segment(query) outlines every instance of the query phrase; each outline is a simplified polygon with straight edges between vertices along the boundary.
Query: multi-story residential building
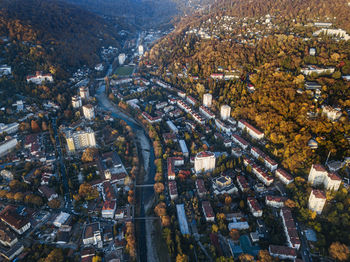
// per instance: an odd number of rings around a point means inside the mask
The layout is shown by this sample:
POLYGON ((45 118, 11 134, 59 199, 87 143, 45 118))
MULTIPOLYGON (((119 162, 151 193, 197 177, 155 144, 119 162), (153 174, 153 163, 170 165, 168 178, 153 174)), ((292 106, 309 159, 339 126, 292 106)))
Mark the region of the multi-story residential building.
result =
POLYGON ((240 136, 236 134, 233 134, 231 137, 234 142, 239 145, 242 149, 246 150, 248 148, 249 144, 247 141, 240 136))
POLYGON ((177 211, 177 215, 179 223, 180 231, 183 235, 189 235, 190 233, 190 232, 186 216, 185 207, 184 209, 184 204, 177 204, 176 207, 177 211))
POLYGON ((183 155, 185 157, 189 157, 189 152, 185 141, 183 140, 179 140, 179 144, 183 155))
POLYGON ((84 245, 101 245, 102 248, 102 239, 101 234, 100 223, 98 222, 96 222, 91 224, 86 225, 83 234, 83 241, 84 245))
POLYGON ((76 109, 81 107, 82 105, 81 97, 76 95, 72 97, 72 107, 76 109))
POLYGON ((284 231, 286 236, 287 242, 289 247, 299 249, 301 244, 300 238, 299 238, 295 223, 290 209, 285 207, 284 207, 280 209, 280 215, 282 219, 284 231))
POLYGON ((15 122, 16 123, 7 124, 7 125, 3 123, 0 123, 0 134, 6 133, 7 134, 11 134, 17 132, 19 127, 19 124, 15 122))
POLYGON ((168 184, 169 189, 169 193, 171 200, 173 200, 177 199, 178 196, 177 185, 176 181, 169 181, 168 184))
POLYGON ((271 171, 273 172, 273 171, 277 170, 278 166, 277 162, 270 158, 271 157, 265 156, 264 161, 265 166, 271 171))
POLYGON ((42 195, 46 197, 48 201, 50 201, 56 198, 58 198, 58 194, 51 188, 45 185, 43 185, 39 187, 38 190, 42 195))
POLYGON ((193 106, 197 104, 198 102, 196 99, 191 96, 187 96, 186 99, 187 102, 193 106))
POLYGON ((118 55, 118 61, 120 65, 123 65, 126 59, 126 54, 124 53, 122 53, 118 55))
POLYGON ((169 157, 167 160, 167 166, 168 176, 168 180, 175 180, 175 166, 180 166, 184 164, 184 158, 180 157, 169 157))
POLYGON ((230 117, 231 111, 231 107, 227 105, 222 105, 220 109, 220 116, 222 120, 226 120, 230 117))
POLYGON ((284 260, 289 259, 287 260, 292 260, 296 259, 297 255, 297 253, 295 249, 290 247, 273 245, 270 245, 269 247, 269 251, 270 255, 274 257, 278 257, 280 259, 284 260))
POLYGON ((36 75, 31 75, 27 76, 27 83, 33 83, 38 85, 43 83, 44 82, 53 82, 53 78, 51 74, 42 74, 42 72, 38 71, 37 70, 36 75))
POLYGON ((236 177, 238 186, 242 192, 247 192, 250 188, 248 183, 245 177, 241 175, 239 175, 236 177))
POLYGON ((287 185, 293 182, 294 179, 292 175, 291 175, 283 169, 282 168, 278 168, 275 173, 276 177, 280 180, 285 184, 287 185))
POLYGON ((231 128, 223 122, 221 120, 217 119, 215 119, 215 124, 217 128, 223 132, 225 132, 227 134, 231 134, 231 128))
POLYGON ((280 208, 284 207, 284 204, 287 199, 288 198, 277 196, 276 196, 269 195, 265 197, 265 199, 266 205, 277 208, 280 208))
POLYGON ((334 121, 338 120, 341 117, 342 113, 340 109, 336 109, 330 106, 323 106, 322 110, 322 114, 326 116, 329 120, 334 121))
POLYGON ((326 202, 326 197, 325 193, 320 190, 313 189, 310 194, 310 196, 308 202, 308 208, 313 211, 317 213, 317 214, 321 214, 326 202))
POLYGON ((204 184, 204 180, 202 179, 197 179, 195 183, 196 185, 197 192, 199 196, 200 197, 206 196, 204 195, 208 192, 207 191, 204 184))
POLYGON ((215 168, 215 163, 216 161, 215 154, 211 152, 207 151, 202 151, 197 154, 195 158, 194 168, 196 173, 206 172, 210 172, 214 170, 215 168))
POLYGON ((95 135, 94 131, 90 128, 87 128, 85 131, 83 130, 78 131, 74 132, 68 131, 66 134, 66 140, 68 148, 68 150, 72 152, 76 150, 84 149, 90 147, 96 147, 96 142, 95 135))
POLYGON ((113 220, 116 209, 116 201, 114 200, 107 200, 106 202, 105 200, 102 210, 102 217, 105 218, 109 218, 113 220))
POLYGON ((0 225, 0 243, 5 246, 10 247, 11 247, 18 242, 18 240, 16 236, 7 226, 2 223, 0 225))
POLYGON ((248 197, 247 199, 247 203, 251 212, 254 217, 261 217, 263 213, 263 211, 261 207, 256 199, 252 197, 248 197))
POLYGON ((86 100, 89 99, 90 95, 89 94, 89 88, 85 86, 83 86, 79 88, 79 94, 81 98, 82 99, 86 100))
POLYGON ((341 182, 341 178, 334 173, 329 173, 322 165, 318 164, 313 164, 310 170, 310 172, 308 178, 308 182, 312 184, 312 186, 324 185, 324 187, 328 190, 333 190, 337 191, 339 189, 341 182))
POLYGON ((81 108, 83 108, 83 113, 85 118, 89 120, 93 120, 95 117, 94 107, 90 104, 86 104, 88 105, 85 105, 81 108))
POLYGON ((203 201, 202 204, 202 208, 205 218, 207 222, 214 222, 215 218, 215 215, 211 205, 209 201, 203 201))
POLYGON ((0 213, 0 219, 5 223, 17 233, 21 235, 25 232, 30 228, 31 224, 28 218, 19 214, 16 207, 15 206, 7 205, 0 213))
POLYGON ((206 107, 211 107, 212 103, 212 95, 208 93, 207 93, 203 95, 203 105, 206 107))
POLYGON ((241 130, 246 130, 249 135, 253 138, 257 140, 263 139, 264 137, 264 133, 263 133, 250 124, 244 120, 239 120, 238 123, 238 128, 243 129, 241 130))
POLYGON ((257 178, 267 186, 269 186, 273 183, 274 179, 263 171, 260 167, 254 164, 253 164, 252 168, 252 172, 257 176, 257 178))
POLYGON ((146 112, 143 112, 142 115, 148 122, 152 124, 155 123, 159 122, 163 119, 162 118, 161 116, 154 117, 150 115, 146 112))
POLYGON ((201 114, 203 114, 206 118, 210 119, 214 119, 215 118, 215 114, 211 112, 208 108, 204 106, 200 106, 199 110, 201 114))
POLYGON ((167 123, 167 124, 170 129, 173 133, 178 134, 178 130, 179 131, 177 127, 176 127, 172 121, 169 120, 165 122, 167 123))
POLYGON ((18 142, 16 138, 11 138, 9 139, 4 141, 0 143, 0 157, 4 156, 10 152, 14 149, 15 149, 18 142))

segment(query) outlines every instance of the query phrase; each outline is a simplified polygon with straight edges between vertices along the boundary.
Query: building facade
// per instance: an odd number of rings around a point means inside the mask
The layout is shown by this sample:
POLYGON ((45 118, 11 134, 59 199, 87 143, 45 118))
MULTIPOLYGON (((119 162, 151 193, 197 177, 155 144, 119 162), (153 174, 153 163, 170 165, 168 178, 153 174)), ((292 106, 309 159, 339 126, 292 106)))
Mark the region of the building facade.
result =
POLYGON ((220 116, 222 120, 227 120, 230 116, 231 111, 231 107, 227 105, 222 105, 220 109, 220 116))
POLYGON ((195 158, 194 168, 196 173, 206 172, 210 172, 214 170, 215 169, 215 165, 216 159, 214 153, 208 151, 204 151, 199 153, 198 153, 195 158))

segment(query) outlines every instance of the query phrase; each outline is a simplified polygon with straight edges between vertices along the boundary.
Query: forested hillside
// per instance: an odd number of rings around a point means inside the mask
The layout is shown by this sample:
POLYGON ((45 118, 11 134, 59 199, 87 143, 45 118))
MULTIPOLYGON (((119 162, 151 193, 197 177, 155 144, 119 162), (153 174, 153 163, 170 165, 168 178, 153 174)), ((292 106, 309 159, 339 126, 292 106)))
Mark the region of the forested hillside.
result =
POLYGON ((341 76, 350 74, 350 41, 335 40, 328 36, 319 38, 313 37, 313 33, 320 28, 314 27, 314 22, 330 22, 334 28, 348 29, 350 25, 348 14, 350 10, 348 3, 342 0, 328 1, 266 1, 239 1, 218 1, 216 5, 212 5, 210 15, 204 15, 208 10, 199 12, 190 17, 183 19, 177 26, 175 31, 157 43, 146 56, 144 62, 156 65, 158 70, 154 73, 162 76, 168 81, 192 94, 201 97, 202 93, 198 92, 197 81, 193 81, 192 76, 199 76, 199 81, 216 99, 216 108, 225 103, 233 106, 233 117, 247 119, 264 131, 270 142, 266 147, 276 157, 282 161, 284 167, 296 173, 307 171, 311 163, 325 160, 330 151, 334 159, 341 159, 350 154, 348 140, 350 129, 347 110, 350 106, 349 82, 342 79, 341 76), (334 67, 336 71, 333 75, 307 76, 301 74, 300 69, 310 64, 325 67, 334 67), (323 104, 341 108, 343 115, 339 122, 332 122, 321 115, 323 104), (317 81, 322 87, 322 95, 314 100, 311 92, 303 89, 306 81, 317 81), (216 81, 210 78, 211 73, 218 73, 219 71, 239 75, 240 79, 228 81, 216 81), (315 138, 319 143, 319 149, 313 150, 306 145, 310 138, 315 138), (249 83, 255 86, 256 92, 249 92, 246 87, 249 83), (309 53, 309 48, 316 48, 316 55, 312 57, 309 53), (314 118, 307 117, 314 114, 318 116, 314 118), (185 72, 189 77, 182 77, 185 72))
POLYGON ((80 8, 63 2, 52 0, 45 1, 37 0, 1 0, 0 5, 0 35, 4 37, 8 37, 12 43, 11 50, 13 51, 11 55, 29 52, 27 59, 34 63, 42 63, 72 67, 70 66, 92 65, 98 61, 98 50, 104 44, 112 44, 116 45, 118 38, 117 31, 113 24, 106 24, 104 20, 96 15, 80 8))

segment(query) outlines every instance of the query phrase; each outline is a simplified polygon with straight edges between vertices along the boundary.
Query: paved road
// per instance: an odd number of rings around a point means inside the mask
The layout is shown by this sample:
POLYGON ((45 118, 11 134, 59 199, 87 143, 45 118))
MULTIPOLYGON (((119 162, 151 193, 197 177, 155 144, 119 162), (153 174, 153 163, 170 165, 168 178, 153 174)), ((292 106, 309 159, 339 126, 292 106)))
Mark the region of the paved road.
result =
POLYGON ((55 148, 56 147, 58 153, 57 164, 60 168, 62 181, 64 191, 64 195, 65 205, 66 209, 69 210, 71 209, 72 203, 70 196, 70 192, 69 189, 67 176, 66 171, 66 167, 65 167, 63 154, 59 139, 57 127, 57 119, 53 117, 52 121, 52 125, 56 142, 55 148))

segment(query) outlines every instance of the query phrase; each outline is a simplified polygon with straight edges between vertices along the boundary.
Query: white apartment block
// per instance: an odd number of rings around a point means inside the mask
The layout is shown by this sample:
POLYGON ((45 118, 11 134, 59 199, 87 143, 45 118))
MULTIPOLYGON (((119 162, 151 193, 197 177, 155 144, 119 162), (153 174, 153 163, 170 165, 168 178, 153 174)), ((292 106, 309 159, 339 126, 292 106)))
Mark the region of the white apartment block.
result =
POLYGON ((203 95, 203 105, 207 107, 211 107, 212 103, 212 95, 208 93, 207 93, 203 95))
POLYGON ((89 88, 84 86, 83 86, 79 88, 79 94, 81 98, 81 99, 85 99, 85 100, 89 99, 89 88))
POLYGON ((72 107, 76 109, 81 107, 82 106, 82 102, 80 96, 73 96, 72 99, 72 107))
POLYGON ((260 131, 253 126, 248 123, 247 122, 243 120, 239 120, 238 123, 238 128, 243 129, 241 130, 246 130, 249 135, 253 138, 259 140, 264 138, 264 133, 260 131))
POLYGON ((308 182, 313 186, 324 185, 327 191, 328 190, 333 190, 337 191, 339 188, 341 184, 341 178, 334 173, 329 173, 322 165, 318 164, 313 164, 310 170, 310 172, 308 178, 308 182))
POLYGON ((9 153, 9 152, 15 148, 18 142, 16 138, 14 138, 12 139, 6 140, 1 143, 0 144, 0 157, 4 156, 9 153))
POLYGON ((308 202, 308 208, 313 211, 317 213, 317 214, 321 214, 326 202, 326 197, 325 193, 319 190, 313 189, 310 194, 310 196, 308 202))
POLYGON ((231 111, 231 107, 227 105, 222 105, 220 111, 220 116, 222 120, 227 120, 230 116, 231 111))
POLYGON ((95 147, 96 145, 95 133, 94 132, 91 128, 87 128, 85 131, 67 132, 66 135, 66 140, 69 151, 73 151, 90 147, 95 147))
POLYGON ((43 83, 44 82, 53 82, 53 78, 52 75, 48 74, 42 74, 42 72, 38 71, 37 70, 36 75, 33 75, 27 76, 27 83, 33 83, 38 85, 43 83))
POLYGON ((19 124, 15 122, 16 123, 7 124, 7 125, 3 123, 0 123, 0 134, 6 133, 7 134, 11 134, 17 132, 19 127, 19 124))
POLYGON ((198 153, 195 158, 194 168, 196 173, 206 172, 210 172, 214 170, 215 169, 215 165, 216 159, 214 153, 208 151, 204 151, 198 153))
POLYGON ((126 57, 125 53, 121 53, 120 55, 119 53, 118 60, 120 65, 123 65, 126 59, 126 57))
POLYGON ((334 121, 338 120, 341 117, 342 113, 340 109, 336 109, 330 106, 324 106, 322 109, 322 114, 326 116, 329 120, 334 121))
POLYGON ((81 108, 83 108, 83 112, 84 116, 87 120, 93 120, 95 117, 94 107, 90 104, 86 105, 85 105, 81 108))

